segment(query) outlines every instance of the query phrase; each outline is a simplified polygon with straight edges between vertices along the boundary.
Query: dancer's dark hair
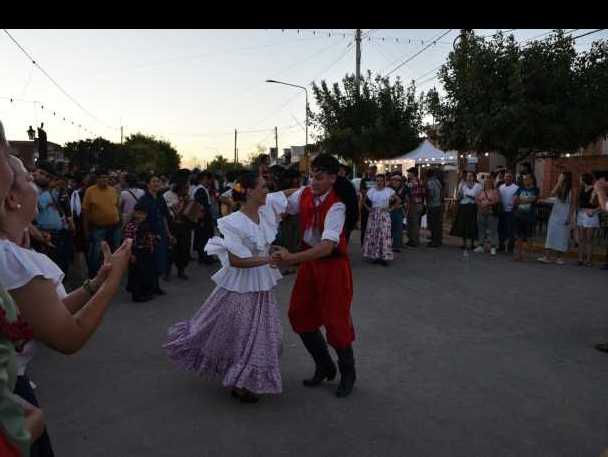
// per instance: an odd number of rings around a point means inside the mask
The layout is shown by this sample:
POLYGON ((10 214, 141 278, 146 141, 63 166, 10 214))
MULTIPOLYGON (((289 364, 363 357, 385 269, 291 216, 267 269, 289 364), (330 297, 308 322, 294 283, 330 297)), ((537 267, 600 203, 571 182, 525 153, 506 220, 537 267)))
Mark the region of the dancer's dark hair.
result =
POLYGON ((357 195, 356 191, 352 183, 347 179, 343 177, 337 176, 340 164, 336 158, 329 154, 324 153, 318 155, 312 162, 311 166, 312 170, 325 172, 336 177, 336 181, 333 187, 335 192, 346 208, 345 227, 346 232, 351 232, 355 227, 359 217, 359 211, 357 195))
POLYGON ((257 186, 258 174, 255 172, 250 171, 246 171, 241 174, 237 179, 236 186, 232 190, 232 197, 235 202, 245 202, 247 197, 247 190, 253 189, 257 186))
POLYGON ((572 173, 568 171, 561 172, 564 176, 564 180, 561 186, 558 190, 558 197, 562 202, 566 202, 570 193, 572 189, 572 173))

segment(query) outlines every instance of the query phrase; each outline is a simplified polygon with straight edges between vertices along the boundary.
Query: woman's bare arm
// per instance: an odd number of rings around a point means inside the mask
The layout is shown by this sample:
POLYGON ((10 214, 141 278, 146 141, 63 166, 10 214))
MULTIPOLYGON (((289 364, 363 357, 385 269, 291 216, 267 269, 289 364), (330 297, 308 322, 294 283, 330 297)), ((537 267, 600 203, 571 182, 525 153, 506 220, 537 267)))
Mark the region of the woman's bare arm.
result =
POLYGON ((106 281, 102 284, 94 296, 89 299, 82 308, 72 315, 70 311, 58 296, 54 285, 51 281, 40 277, 34 278, 23 287, 10 291, 25 321, 30 324, 35 338, 52 348, 62 353, 71 354, 81 349, 100 324, 109 303, 118 290, 120 280, 128 264, 131 248, 131 243, 129 239, 111 258, 111 270, 106 281))

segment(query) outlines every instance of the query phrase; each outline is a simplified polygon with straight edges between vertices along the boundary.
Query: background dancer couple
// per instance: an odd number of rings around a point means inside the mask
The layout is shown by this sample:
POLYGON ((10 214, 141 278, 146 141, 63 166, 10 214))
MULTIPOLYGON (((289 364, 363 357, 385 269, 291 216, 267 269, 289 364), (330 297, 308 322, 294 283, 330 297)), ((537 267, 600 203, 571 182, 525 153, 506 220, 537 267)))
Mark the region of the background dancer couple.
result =
POLYGON ((282 330, 273 290, 281 276, 277 267, 300 265, 289 305, 289 317, 292 328, 298 333, 315 363, 314 376, 302 382, 307 386, 314 386, 335 378, 337 370, 320 327, 325 327, 328 342, 336 350, 341 378, 335 395, 345 398, 352 392, 356 377, 353 349, 354 331, 350 311, 353 292, 352 274, 347 251, 347 237, 359 218, 356 195, 349 180, 337 176, 340 163, 329 154, 321 154, 312 162, 312 186, 269 194, 264 178, 248 172, 239 177, 232 197, 242 202, 241 210, 218 220, 218 228, 222 236, 211 239, 206 247, 207 254, 220 257, 222 268, 211 278, 217 286, 191 320, 177 323, 170 328, 168 341, 164 346, 170 357, 179 365, 204 377, 220 377, 224 386, 231 389, 232 395, 244 402, 257 402, 260 394, 277 394, 283 392, 279 360, 282 349, 282 330), (298 215, 303 249, 296 254, 282 248, 271 249, 281 217, 285 214, 298 215))

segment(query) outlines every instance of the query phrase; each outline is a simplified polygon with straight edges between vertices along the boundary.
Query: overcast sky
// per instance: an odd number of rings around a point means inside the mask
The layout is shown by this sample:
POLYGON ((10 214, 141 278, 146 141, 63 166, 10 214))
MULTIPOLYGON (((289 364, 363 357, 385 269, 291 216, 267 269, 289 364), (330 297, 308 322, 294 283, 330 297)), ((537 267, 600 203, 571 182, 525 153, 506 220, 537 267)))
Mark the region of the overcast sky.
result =
MULTIPOLYGON (((304 144, 304 91, 295 88, 265 83, 268 78, 310 87, 311 82, 323 79, 333 83, 355 69, 354 30, 261 30, 8 30, 68 95, 59 90, 23 53, 3 30, 0 36, 0 55, 2 59, 0 74, 0 115, 10 140, 27 140, 27 127, 44 121, 49 141, 60 143, 100 135, 117 143, 120 139, 120 126, 124 124, 125 136, 137 132, 152 134, 171 142, 183 157, 185 166, 202 165, 218 154, 233 158, 235 128, 239 130, 238 145, 240 158, 244 159, 259 147, 274 146, 274 127, 278 126, 279 148, 304 144)), ((362 48, 362 71, 385 74, 446 31, 442 29, 365 30, 362 48)), ((421 91, 439 85, 432 70, 444 62, 458 33, 455 29, 394 73, 405 81, 417 79, 421 91)), ((512 32, 518 40, 524 41, 550 31, 517 29, 512 32)), ((608 37, 604 31, 577 40, 577 49, 587 48, 593 40, 608 37)), ((482 35, 494 34, 493 30, 477 30, 482 35)), ((310 92, 310 102, 314 110, 313 96, 310 92)), ((577 35, 588 30, 582 29, 573 33, 577 35)))

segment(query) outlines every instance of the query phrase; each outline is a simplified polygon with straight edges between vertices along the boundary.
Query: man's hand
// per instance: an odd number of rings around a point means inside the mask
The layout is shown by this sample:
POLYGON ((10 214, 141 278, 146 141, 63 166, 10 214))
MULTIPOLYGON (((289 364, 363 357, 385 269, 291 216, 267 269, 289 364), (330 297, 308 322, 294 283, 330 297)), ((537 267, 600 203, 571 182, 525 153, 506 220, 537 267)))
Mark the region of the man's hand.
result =
POLYGON ((271 262, 271 266, 275 267, 282 266, 287 266, 287 260, 291 254, 290 254, 288 250, 283 247, 277 246, 273 246, 272 249, 271 262))

